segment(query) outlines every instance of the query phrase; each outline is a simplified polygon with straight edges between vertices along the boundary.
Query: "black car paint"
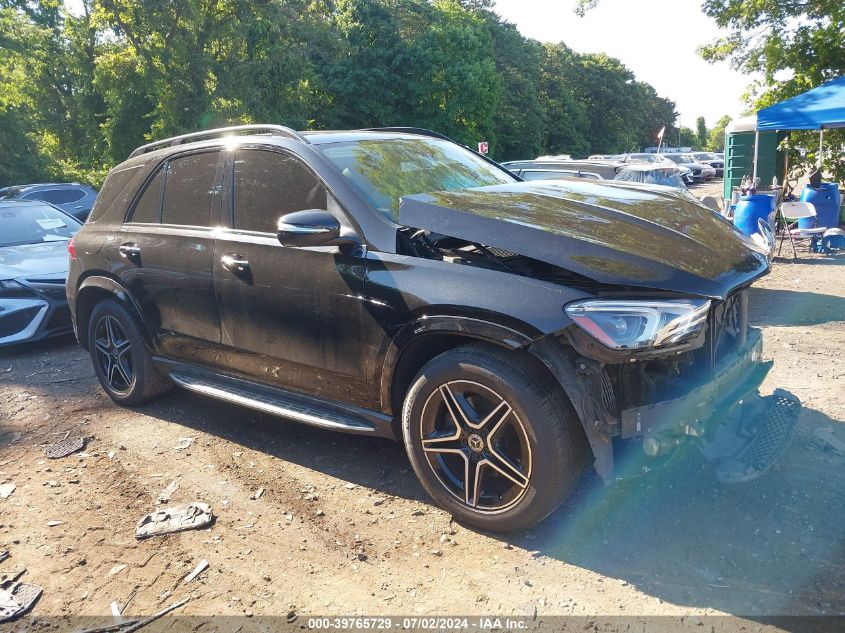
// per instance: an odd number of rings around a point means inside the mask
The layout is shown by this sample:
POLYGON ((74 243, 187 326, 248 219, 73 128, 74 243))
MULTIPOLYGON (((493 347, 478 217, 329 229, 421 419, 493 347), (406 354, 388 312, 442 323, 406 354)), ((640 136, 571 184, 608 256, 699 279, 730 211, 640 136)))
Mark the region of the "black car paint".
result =
POLYGON ((406 225, 438 232, 519 253, 530 253, 532 257, 574 272, 604 284, 636 286, 723 299, 736 287, 749 283, 768 270, 768 260, 731 225, 708 209, 673 191, 618 183, 536 181, 458 191, 430 193, 404 197, 399 220, 406 225))
MULTIPOLYGON (((581 274, 587 283, 567 285, 489 269, 403 254, 398 245, 400 227, 369 206, 319 151, 319 144, 354 138, 415 138, 407 133, 357 132, 344 134, 308 133, 308 143, 284 138, 243 137, 235 144, 212 140, 140 154, 115 169, 113 190, 106 185, 85 227, 76 238, 77 259, 71 262, 67 289, 78 339, 87 347, 87 315, 97 298, 113 296, 138 313, 151 349, 161 361, 177 361, 315 397, 361 407, 395 420, 398 414, 397 386, 409 377, 398 375, 413 343, 444 340, 442 336, 485 341, 534 353, 557 377, 581 417, 603 476, 613 470, 608 435, 598 432, 578 400, 589 386, 574 367, 564 334, 571 324, 562 307, 571 301, 615 290, 621 294, 659 289, 681 295, 725 297, 767 271, 767 265, 739 237, 696 208, 689 225, 671 215, 690 210, 668 195, 613 210, 611 190, 631 199, 631 187, 597 190, 591 182, 572 183, 567 200, 537 194, 546 185, 535 183, 502 187, 502 191, 418 195, 406 198, 403 210, 411 213, 412 226, 436 210, 444 226, 419 226, 484 242, 475 230, 496 241, 497 229, 519 243, 503 242, 534 257, 538 240, 545 260, 581 274), (164 160, 199 148, 230 149, 235 146, 287 152, 301 159, 320 177, 337 206, 335 215, 360 237, 360 246, 293 248, 281 246, 272 235, 247 235, 232 229, 229 164, 221 172, 212 228, 204 230, 134 225, 125 221, 145 182, 164 160), (526 221, 526 213, 512 213, 506 229, 500 218, 503 199, 521 206, 520 195, 542 199, 542 220, 521 232, 513 229, 526 221), (560 230, 551 217, 557 206, 574 226, 591 223, 599 229, 591 234, 560 230), (236 274, 220 265, 223 254, 239 254, 250 260, 249 275, 236 274), (730 256, 727 263, 699 260, 709 247, 730 256), (708 243, 699 231, 714 229, 732 244, 708 243), (624 244, 620 229, 633 230, 641 244, 624 244), (140 252, 127 257, 119 247, 134 243, 140 252), (661 241, 659 254, 647 242, 655 236, 661 241)), ((396 433, 389 425, 380 434, 396 433)))

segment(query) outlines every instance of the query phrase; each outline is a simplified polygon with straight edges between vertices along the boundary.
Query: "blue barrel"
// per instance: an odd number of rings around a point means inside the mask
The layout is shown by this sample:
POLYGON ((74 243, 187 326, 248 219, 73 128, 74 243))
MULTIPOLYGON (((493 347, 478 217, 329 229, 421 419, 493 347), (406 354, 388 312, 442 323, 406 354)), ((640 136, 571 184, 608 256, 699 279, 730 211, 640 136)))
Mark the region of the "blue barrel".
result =
POLYGON ((818 221, 817 225, 812 219, 801 219, 798 224, 799 228, 811 228, 815 226, 831 228, 837 228, 839 224, 839 215, 840 201, 838 185, 834 183, 822 183, 819 189, 805 186, 799 199, 813 204, 816 210, 818 221))
POLYGON ((772 201, 771 196, 763 194, 754 194, 756 195, 741 196, 736 206, 734 217, 734 225, 743 233, 749 236, 759 232, 758 220, 762 219, 767 222, 772 211, 772 201))

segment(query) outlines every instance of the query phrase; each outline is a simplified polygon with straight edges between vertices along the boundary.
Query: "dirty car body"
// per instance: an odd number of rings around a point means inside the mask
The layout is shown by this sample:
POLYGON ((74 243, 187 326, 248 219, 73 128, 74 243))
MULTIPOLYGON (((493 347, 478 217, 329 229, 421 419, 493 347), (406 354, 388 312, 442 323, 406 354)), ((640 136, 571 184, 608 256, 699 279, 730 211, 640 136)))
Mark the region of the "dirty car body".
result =
MULTIPOLYGON (((90 219, 76 238, 67 290, 78 338, 97 362, 99 305, 106 300, 118 303, 141 329, 146 351, 161 374, 188 389, 333 430, 404 439, 417 475, 436 500, 465 520, 490 529, 521 528, 547 515, 552 506, 508 523, 541 471, 542 443, 524 420, 534 402, 519 404, 531 385, 544 385, 537 398, 554 399, 563 418, 572 419, 599 473, 608 479, 654 467, 681 446, 698 443, 729 480, 740 481, 763 473, 787 440, 799 404, 782 394, 785 431, 752 461, 743 457, 757 437, 767 438, 765 419, 775 405, 756 393, 770 366, 762 362, 760 333, 747 325, 747 288, 769 269, 766 253, 683 190, 589 180, 522 182, 501 167, 433 133, 401 129, 340 132, 296 132, 267 125, 263 133, 243 129, 202 138, 189 137, 138 150, 109 176, 90 219), (239 181, 257 151, 301 170, 303 201, 294 209, 283 205, 265 210, 271 228, 239 226, 244 193, 270 171, 239 181), (203 226, 166 222, 173 160, 203 155, 209 180, 201 185, 208 207, 203 226), (513 401, 459 374, 469 362, 448 364, 455 354, 530 365, 529 379, 513 401), (413 427, 427 415, 429 400, 454 422, 455 433, 420 423, 416 450, 413 427), (505 411, 510 445, 483 426, 496 411, 505 411), (505 483, 487 492, 478 473, 489 471, 505 483), (157 209, 149 213, 144 191, 154 187, 157 209), (449 401, 451 385, 468 390, 461 401, 449 401), (427 387, 432 395, 419 407, 413 400, 427 387), (439 374, 447 376, 439 387, 424 384, 439 374), (499 461, 500 453, 513 449, 514 459, 499 461), (481 413, 488 395, 494 412, 481 413)), ((119 403, 123 395, 103 384, 119 403)))

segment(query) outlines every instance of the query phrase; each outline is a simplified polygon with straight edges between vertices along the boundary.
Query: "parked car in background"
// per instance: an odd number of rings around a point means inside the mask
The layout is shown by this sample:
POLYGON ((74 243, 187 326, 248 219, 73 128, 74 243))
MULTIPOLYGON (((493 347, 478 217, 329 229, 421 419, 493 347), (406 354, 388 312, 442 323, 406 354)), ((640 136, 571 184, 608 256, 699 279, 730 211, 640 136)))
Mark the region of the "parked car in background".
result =
POLYGON ((525 180, 541 180, 553 178, 583 178, 612 180, 615 176, 622 163, 618 161, 594 160, 539 160, 509 161, 501 165, 525 180))
POLYGON ((716 154, 708 152, 693 152, 692 155, 697 161, 703 164, 711 166, 715 171, 715 177, 722 178, 724 174, 724 157, 719 158, 716 154))
MULTIPOLYGON (((680 165, 676 165, 674 161, 671 161, 662 154, 650 153, 632 153, 621 155, 617 155, 616 158, 625 162, 643 162, 668 166, 672 166, 678 169, 680 178, 685 186, 689 186, 695 184, 695 180, 692 171, 687 167, 680 165)), ((659 180, 664 177, 658 174, 654 179, 659 180)), ((641 173, 638 177, 642 177, 641 173)))
POLYGON ((73 216, 81 222, 84 222, 94 205, 98 192, 90 185, 75 183, 45 183, 9 186, 0 190, 0 200, 37 200, 47 202, 73 216))
POLYGON ((81 228, 81 223, 61 210, 42 202, 34 201, 0 200, 0 346, 41 339, 49 336, 70 333, 72 329, 65 291, 68 260, 67 246, 70 239, 81 228))
POLYGON ((709 166, 698 162, 691 154, 677 153, 660 154, 675 163, 690 170, 695 183, 701 183, 715 179, 715 169, 709 166))
POLYGON ((669 166, 662 164, 639 163, 633 162, 627 164, 619 170, 614 180, 664 186, 678 188, 686 189, 686 184, 681 176, 681 167, 674 165, 669 166))
MULTIPOLYGON (((688 184, 683 172, 690 172, 670 161, 656 159, 651 154, 649 159, 641 161, 633 160, 621 160, 618 156, 609 160, 535 161, 513 161, 502 164, 511 171, 526 181, 568 178, 615 180, 622 180, 677 187, 684 187, 688 184)), ((689 184, 693 182, 688 176, 689 184)))

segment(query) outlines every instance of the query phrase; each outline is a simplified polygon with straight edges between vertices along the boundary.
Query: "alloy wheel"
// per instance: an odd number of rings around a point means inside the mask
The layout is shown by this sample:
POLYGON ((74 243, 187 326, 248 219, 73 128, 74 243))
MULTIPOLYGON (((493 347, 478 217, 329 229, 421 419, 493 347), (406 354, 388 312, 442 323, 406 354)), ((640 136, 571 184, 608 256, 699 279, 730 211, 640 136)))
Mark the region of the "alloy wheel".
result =
POLYGON ((423 450, 428 464, 439 481, 448 492, 466 506, 477 512, 490 513, 502 512, 515 505, 524 495, 530 481, 532 464, 530 443, 525 426, 509 403, 492 389, 472 381, 456 380, 441 384, 427 399, 420 415, 420 434, 423 450))
POLYGON ((94 344, 100 369, 109 387, 117 393, 121 394, 127 392, 131 389, 134 377, 131 354, 131 343, 119 321, 112 316, 106 315, 100 318, 96 324, 94 344))

